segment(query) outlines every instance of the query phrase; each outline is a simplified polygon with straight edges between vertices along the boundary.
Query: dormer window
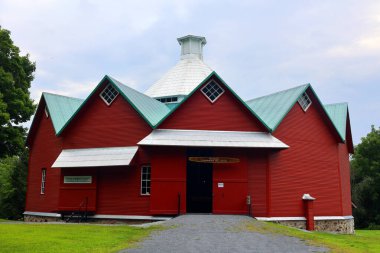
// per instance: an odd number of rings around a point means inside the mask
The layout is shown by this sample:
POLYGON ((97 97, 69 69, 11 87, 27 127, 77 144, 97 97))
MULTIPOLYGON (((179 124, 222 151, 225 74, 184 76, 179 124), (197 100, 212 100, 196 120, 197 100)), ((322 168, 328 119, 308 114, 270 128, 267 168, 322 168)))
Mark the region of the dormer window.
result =
POLYGON ((112 103, 119 93, 110 83, 100 94, 100 96, 103 100, 108 106, 112 103))
POLYGON ((212 81, 209 82, 209 83, 204 86, 201 90, 203 94, 207 97, 210 102, 214 103, 224 92, 224 91, 216 82, 212 81))
POLYGON ((305 91, 300 97, 298 100, 298 102, 304 111, 306 112, 307 108, 308 109, 312 102, 311 101, 309 97, 305 91))

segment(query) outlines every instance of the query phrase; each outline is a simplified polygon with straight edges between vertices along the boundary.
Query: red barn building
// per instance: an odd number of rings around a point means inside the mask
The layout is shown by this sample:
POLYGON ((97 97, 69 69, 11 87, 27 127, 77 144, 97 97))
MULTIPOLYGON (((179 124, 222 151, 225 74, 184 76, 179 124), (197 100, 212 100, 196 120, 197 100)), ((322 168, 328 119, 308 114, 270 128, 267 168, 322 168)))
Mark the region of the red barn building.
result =
POLYGON ((353 233, 353 220, 351 208, 349 156, 353 149, 347 103, 324 105, 309 83, 255 99, 244 101, 209 67, 203 61, 202 50, 206 42, 205 38, 189 35, 178 39, 181 49, 181 60, 143 94, 106 75, 85 100, 48 93, 43 93, 27 139, 30 154, 25 218, 29 221, 59 219, 65 214, 86 209, 92 219, 157 219, 187 213, 248 214, 260 220, 281 222, 288 225, 349 233, 353 233))

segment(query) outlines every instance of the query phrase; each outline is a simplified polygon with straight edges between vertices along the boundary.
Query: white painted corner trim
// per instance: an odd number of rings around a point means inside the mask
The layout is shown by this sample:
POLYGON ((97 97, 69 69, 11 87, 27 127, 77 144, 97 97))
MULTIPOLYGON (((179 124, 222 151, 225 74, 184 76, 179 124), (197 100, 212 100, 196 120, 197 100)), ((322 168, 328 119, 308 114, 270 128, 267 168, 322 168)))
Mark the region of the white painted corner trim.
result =
POLYGON ((61 214, 57 213, 40 212, 34 212, 26 211, 22 214, 25 215, 38 216, 51 217, 60 218, 61 216, 61 214))
MULTIPOLYGON (((264 221, 306 221, 306 218, 304 217, 253 217, 256 218, 257 220, 264 221)), ((354 217, 352 216, 316 216, 315 215, 314 220, 345 220, 354 219, 354 217)))

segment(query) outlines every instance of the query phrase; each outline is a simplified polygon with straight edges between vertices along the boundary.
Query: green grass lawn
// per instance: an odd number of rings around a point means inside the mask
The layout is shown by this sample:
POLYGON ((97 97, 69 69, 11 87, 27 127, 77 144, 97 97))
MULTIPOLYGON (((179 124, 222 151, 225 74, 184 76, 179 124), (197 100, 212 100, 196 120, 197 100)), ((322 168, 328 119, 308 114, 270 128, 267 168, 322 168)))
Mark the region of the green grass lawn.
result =
POLYGON ((134 243, 149 235, 154 230, 159 227, 141 228, 131 227, 126 225, 114 226, 87 225, 67 224, 8 224, 2 223, 0 226, 0 252, 53 252, 57 253, 62 252, 68 252, 72 253, 83 252, 115 252, 122 249, 130 247, 134 243))
POLYGON ((255 221, 247 225, 248 230, 261 233, 274 233, 297 237, 306 241, 308 244, 325 246, 331 249, 332 252, 344 253, 371 252, 380 252, 380 230, 356 230, 355 235, 348 235, 317 232, 309 232, 271 223, 255 221))

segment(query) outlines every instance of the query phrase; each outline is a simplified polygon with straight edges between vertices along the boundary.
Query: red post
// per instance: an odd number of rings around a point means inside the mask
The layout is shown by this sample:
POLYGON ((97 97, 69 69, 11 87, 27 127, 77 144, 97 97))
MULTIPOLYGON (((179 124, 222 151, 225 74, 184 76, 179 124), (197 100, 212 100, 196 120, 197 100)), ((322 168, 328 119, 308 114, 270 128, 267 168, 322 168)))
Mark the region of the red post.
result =
POLYGON ((306 222, 306 229, 310 231, 313 231, 314 229, 314 218, 313 203, 315 199, 316 198, 311 197, 310 194, 304 194, 302 198, 304 203, 304 207, 306 222))

